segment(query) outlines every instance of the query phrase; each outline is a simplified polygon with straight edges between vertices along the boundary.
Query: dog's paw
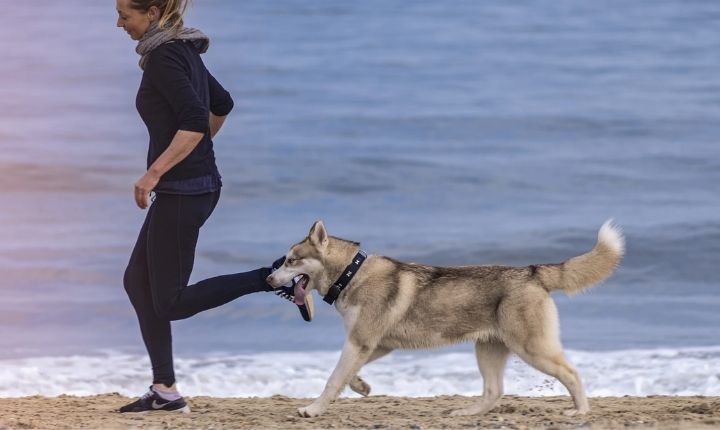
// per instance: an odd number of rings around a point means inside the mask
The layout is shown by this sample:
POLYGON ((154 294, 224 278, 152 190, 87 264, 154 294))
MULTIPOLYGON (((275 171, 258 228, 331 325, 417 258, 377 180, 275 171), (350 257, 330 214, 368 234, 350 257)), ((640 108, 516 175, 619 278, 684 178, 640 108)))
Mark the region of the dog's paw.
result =
POLYGON ((350 388, 357 393, 363 396, 368 396, 371 390, 371 386, 367 383, 359 376, 355 376, 349 383, 350 388))
POLYGON ((495 401, 491 402, 483 402, 474 405, 467 408, 455 410, 450 412, 450 416, 462 416, 479 415, 483 415, 492 410, 495 405, 495 401))
POLYGON ((562 412, 566 416, 574 416, 583 415, 590 411, 587 409, 577 410, 579 409, 569 409, 562 412))
POLYGON ((479 412, 478 409, 474 408, 464 408, 466 409, 461 409, 455 410, 450 412, 450 416, 468 416, 477 414, 479 412))
POLYGON ((314 403, 304 407, 298 409, 298 415, 305 418, 310 418, 318 416, 325 412, 326 408, 325 408, 314 403))

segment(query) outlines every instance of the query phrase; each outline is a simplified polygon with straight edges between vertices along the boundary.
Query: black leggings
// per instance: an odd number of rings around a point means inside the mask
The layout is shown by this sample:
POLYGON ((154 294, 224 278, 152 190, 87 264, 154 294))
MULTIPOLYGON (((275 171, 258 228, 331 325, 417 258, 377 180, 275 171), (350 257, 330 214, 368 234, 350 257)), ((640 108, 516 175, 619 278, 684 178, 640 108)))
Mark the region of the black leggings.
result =
POLYGON ((273 291, 265 280, 270 272, 270 268, 261 268, 253 271, 209 278, 192 285, 187 285, 193 268, 195 251, 199 230, 214 210, 220 195, 219 191, 198 195, 187 195, 157 194, 154 202, 149 209, 124 275, 124 287, 137 314, 143 339, 151 360, 153 372, 153 383, 161 383, 171 387, 175 381, 172 350, 171 321, 184 319, 202 311, 222 305, 246 294, 262 291, 273 291))

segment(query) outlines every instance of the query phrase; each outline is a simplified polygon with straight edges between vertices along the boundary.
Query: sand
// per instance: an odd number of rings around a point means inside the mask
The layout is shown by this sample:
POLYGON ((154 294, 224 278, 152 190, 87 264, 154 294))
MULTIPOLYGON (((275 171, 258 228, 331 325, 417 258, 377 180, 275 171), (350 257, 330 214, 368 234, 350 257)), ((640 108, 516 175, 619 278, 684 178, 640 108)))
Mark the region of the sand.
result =
POLYGON ((668 429, 720 428, 720 397, 612 397, 591 399, 592 410, 587 416, 567 417, 561 413, 572 405, 569 397, 545 397, 533 398, 505 396, 493 411, 483 416, 465 417, 449 417, 449 411, 469 405, 475 399, 461 396, 442 396, 431 398, 415 398, 380 396, 361 398, 341 399, 335 402, 324 416, 310 419, 297 417, 296 409, 309 403, 309 399, 300 399, 277 396, 269 398, 226 398, 194 397, 188 399, 193 411, 189 414, 170 413, 132 414, 120 414, 114 411, 131 399, 115 394, 85 397, 63 396, 51 398, 37 396, 22 398, 0 399, 0 428, 15 429, 57 429, 74 428, 123 429, 300 429, 353 428, 387 429, 477 428, 500 429, 574 429, 578 428, 607 429, 645 428, 668 429))

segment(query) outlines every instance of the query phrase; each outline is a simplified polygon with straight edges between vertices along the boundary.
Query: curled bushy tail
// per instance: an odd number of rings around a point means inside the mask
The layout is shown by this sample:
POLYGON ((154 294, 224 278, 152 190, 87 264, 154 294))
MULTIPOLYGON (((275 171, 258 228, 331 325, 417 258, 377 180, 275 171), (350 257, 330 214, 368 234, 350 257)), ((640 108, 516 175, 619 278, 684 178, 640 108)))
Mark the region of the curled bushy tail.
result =
POLYGON ((611 275, 617 267, 625 251, 625 241, 621 229, 613 224, 611 219, 604 223, 599 231, 597 244, 587 253, 571 258, 560 264, 534 265, 535 274, 545 289, 549 291, 561 290, 569 294, 577 293, 602 281, 611 275))

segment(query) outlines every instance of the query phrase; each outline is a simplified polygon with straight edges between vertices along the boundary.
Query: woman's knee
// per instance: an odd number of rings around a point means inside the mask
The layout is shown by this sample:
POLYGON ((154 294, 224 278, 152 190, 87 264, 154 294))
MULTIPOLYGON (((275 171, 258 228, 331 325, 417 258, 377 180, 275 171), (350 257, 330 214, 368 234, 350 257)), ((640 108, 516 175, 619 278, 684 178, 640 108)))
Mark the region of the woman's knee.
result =
POLYGON ((133 265, 129 265, 124 272, 123 281, 124 288, 128 296, 131 300, 139 294, 143 287, 147 285, 147 275, 142 273, 143 272, 133 265))
POLYGON ((166 320, 170 321, 174 319, 173 317, 174 313, 173 313, 175 301, 174 299, 160 299, 153 297, 153 306, 156 314, 159 319, 166 320))
POLYGON ((165 320, 172 320, 173 312, 173 308, 176 298, 172 297, 161 297, 153 293, 151 283, 145 268, 132 265, 129 265, 125 271, 123 279, 124 288, 133 306, 138 310, 140 308, 145 312, 154 312, 158 318, 165 320))

